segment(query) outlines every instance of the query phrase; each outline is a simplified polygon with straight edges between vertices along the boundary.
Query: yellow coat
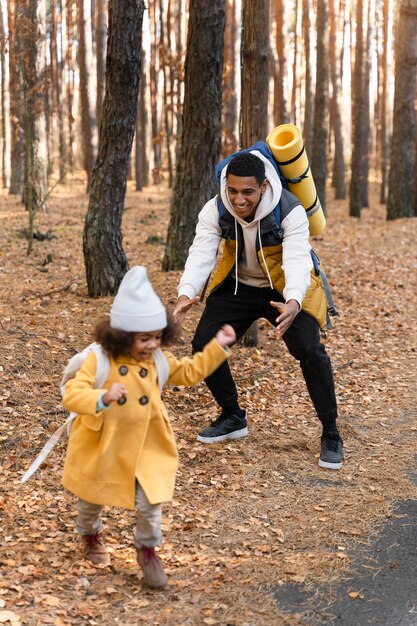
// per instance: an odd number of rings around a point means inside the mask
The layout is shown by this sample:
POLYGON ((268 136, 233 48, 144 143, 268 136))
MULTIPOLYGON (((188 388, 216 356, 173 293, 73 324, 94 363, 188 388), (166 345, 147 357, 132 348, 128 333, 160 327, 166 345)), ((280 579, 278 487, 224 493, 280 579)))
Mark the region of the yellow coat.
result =
MULTIPOLYGON (((134 509, 135 491, 135 480, 139 482, 151 504, 172 500, 178 461, 178 456, 173 431, 158 387, 156 367, 152 358, 139 362, 131 357, 121 356, 116 359, 110 358, 110 372, 103 389, 93 389, 97 364, 95 354, 91 353, 73 379, 67 382, 63 402, 67 410, 78 413, 71 430, 61 484, 78 497, 95 504, 112 505, 134 509), (99 398, 115 382, 124 383, 128 392, 125 404, 112 403, 108 409, 96 413, 96 405, 99 398), (124 376, 119 373, 119 369, 123 364, 128 370, 124 376)), ((165 352, 169 367, 169 377, 167 382, 171 384, 192 386, 210 375, 231 354, 214 339, 201 351, 190 358, 177 359, 170 352, 165 352)))

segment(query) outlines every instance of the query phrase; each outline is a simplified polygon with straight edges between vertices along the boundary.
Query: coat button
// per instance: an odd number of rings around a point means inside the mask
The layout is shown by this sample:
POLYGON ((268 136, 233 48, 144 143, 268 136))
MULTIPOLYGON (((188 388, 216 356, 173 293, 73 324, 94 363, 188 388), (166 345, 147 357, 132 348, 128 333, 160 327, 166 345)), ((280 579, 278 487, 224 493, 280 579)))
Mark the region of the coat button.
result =
POLYGON ((117 401, 119 405, 121 405, 125 404, 127 399, 126 400, 126 396, 122 396, 117 400, 119 401, 117 401))
POLYGON ((124 376, 127 375, 128 371, 128 367, 124 365, 122 365, 121 367, 120 365, 119 371, 120 375, 124 376))
POLYGON ((139 403, 142 405, 146 405, 149 401, 149 400, 147 396, 143 396, 139 399, 139 403))
POLYGON ((141 371, 140 369, 139 374, 141 378, 145 378, 147 376, 148 370, 145 368, 141 368, 141 371))

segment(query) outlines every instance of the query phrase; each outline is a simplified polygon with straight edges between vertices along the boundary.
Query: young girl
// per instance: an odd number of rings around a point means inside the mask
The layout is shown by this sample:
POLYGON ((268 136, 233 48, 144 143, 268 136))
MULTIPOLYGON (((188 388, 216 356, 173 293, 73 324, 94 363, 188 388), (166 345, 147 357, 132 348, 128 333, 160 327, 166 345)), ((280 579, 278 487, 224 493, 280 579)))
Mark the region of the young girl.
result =
MULTIPOLYGON (((144 582, 153 587, 165 587, 168 579, 154 550, 162 541, 161 527, 162 503, 172 499, 178 458, 173 431, 158 388, 157 370, 152 354, 161 345, 166 345, 175 335, 175 327, 167 317, 166 311, 147 278, 145 267, 137 266, 126 273, 112 306, 109 320, 104 320, 95 327, 95 339, 110 356, 110 371, 103 389, 94 389, 97 361, 94 352, 89 354, 75 377, 67 382, 63 401, 67 410, 79 414, 71 429, 62 482, 64 486, 78 497, 77 530, 81 536, 84 555, 95 564, 109 565, 110 558, 103 542, 101 514, 103 505, 112 505, 137 510, 135 541, 138 563, 142 571, 144 582)), ((224 326, 204 349, 190 358, 177 359, 170 352, 164 352, 169 370, 168 383, 175 385, 194 385, 210 375, 230 355, 226 347, 236 340, 235 332, 231 326, 224 326)))

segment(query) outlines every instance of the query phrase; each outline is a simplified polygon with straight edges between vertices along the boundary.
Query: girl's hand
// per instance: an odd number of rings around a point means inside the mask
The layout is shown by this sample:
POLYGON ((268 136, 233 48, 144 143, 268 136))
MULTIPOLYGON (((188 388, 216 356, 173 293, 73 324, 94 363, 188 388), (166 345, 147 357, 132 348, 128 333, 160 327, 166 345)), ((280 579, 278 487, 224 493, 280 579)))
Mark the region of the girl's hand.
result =
POLYGON ((236 341, 236 335, 235 331, 232 326, 226 324, 216 333, 216 338, 221 347, 225 347, 232 344, 236 341))
POLYGON ((127 390, 124 384, 118 383, 114 383, 107 392, 102 398, 103 403, 109 405, 113 402, 119 400, 123 396, 127 396, 127 390))
POLYGON ((301 308, 296 300, 293 299, 284 304, 277 302, 270 301, 270 304, 280 312, 280 315, 276 319, 277 324, 276 329, 276 334, 277 338, 281 338, 288 329, 292 323, 301 308))

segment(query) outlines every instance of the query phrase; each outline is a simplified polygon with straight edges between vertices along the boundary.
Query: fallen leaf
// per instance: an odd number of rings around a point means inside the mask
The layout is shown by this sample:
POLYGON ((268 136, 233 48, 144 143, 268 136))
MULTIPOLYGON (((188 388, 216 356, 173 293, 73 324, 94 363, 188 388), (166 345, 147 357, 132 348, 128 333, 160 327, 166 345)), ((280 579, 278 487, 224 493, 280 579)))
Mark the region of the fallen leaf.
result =
POLYGON ((46 595, 42 600, 42 602, 52 607, 56 607, 60 606, 60 600, 56 596, 50 595, 46 595))
POLYGON ((12 626, 21 626, 21 618, 15 613, 11 611, 7 610, 3 611, 0 611, 0 623, 3 623, 10 622, 12 626))

